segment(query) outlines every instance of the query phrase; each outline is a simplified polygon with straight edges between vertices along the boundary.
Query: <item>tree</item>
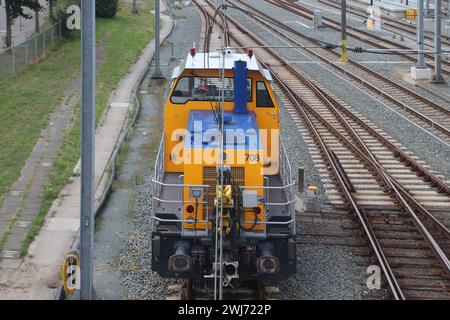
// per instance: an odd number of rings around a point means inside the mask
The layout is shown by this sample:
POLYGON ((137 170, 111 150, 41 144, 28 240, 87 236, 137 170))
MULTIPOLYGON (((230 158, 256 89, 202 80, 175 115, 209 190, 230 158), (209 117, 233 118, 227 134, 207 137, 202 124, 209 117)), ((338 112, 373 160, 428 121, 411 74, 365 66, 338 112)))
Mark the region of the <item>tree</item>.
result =
MULTIPOLYGON (((39 14, 39 10, 40 12, 41 8, 37 7, 34 8, 35 16, 35 32, 38 33, 39 33, 40 29, 39 14)), ((39 0, 35 0, 36 3, 39 4, 39 0)))
POLYGON ((25 13, 23 9, 28 8, 34 11, 37 10, 41 10, 42 8, 38 2, 34 0, 5 0, 6 22, 6 48, 11 47, 12 43, 12 26, 14 19, 20 16, 26 19, 30 19, 33 17, 30 15, 25 13))
POLYGON ((55 21, 54 10, 54 5, 56 4, 56 0, 47 0, 48 5, 49 15, 51 22, 54 22, 55 21))
POLYGON ((118 0, 96 0, 96 16, 102 18, 112 18, 116 15, 118 6, 118 0))

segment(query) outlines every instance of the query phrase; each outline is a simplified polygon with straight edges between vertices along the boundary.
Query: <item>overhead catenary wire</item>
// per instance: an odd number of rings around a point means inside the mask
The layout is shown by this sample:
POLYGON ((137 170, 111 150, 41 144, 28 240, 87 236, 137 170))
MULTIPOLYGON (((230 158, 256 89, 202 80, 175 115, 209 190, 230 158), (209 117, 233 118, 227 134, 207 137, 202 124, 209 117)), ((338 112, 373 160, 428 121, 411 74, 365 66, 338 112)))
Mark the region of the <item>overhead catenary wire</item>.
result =
MULTIPOLYGON (((387 55, 406 54, 416 54, 420 53, 429 54, 450 54, 450 50, 432 51, 428 50, 408 49, 403 49, 387 48, 385 49, 367 48, 357 46, 355 47, 350 47, 346 46, 345 49, 352 52, 357 53, 364 53, 383 54, 387 55)), ((331 50, 344 47, 340 44, 335 44, 331 43, 315 38, 311 39, 323 45, 315 46, 260 46, 238 47, 230 47, 230 49, 239 49, 262 48, 280 48, 290 49, 288 48, 299 49, 303 48, 306 49, 313 49, 318 48, 327 49, 331 50)), ((245 9, 229 4, 225 4, 218 7, 218 11, 222 6, 225 10, 228 8, 232 8, 259 19, 265 20, 264 17, 245 9)), ((265 22, 281 27, 283 27, 282 23, 265 22)))
MULTIPOLYGON (((228 49, 238 50, 255 49, 261 48, 262 49, 324 49, 330 49, 330 50, 343 47, 341 45, 329 44, 319 46, 305 46, 301 45, 297 46, 291 46, 287 45, 283 46, 282 45, 270 46, 244 46, 228 47, 228 49)), ((420 52, 416 49, 379 49, 373 48, 353 47, 346 47, 347 51, 351 51, 355 53, 362 53, 385 54, 416 54, 420 52)), ((428 54, 450 54, 450 50, 446 50, 437 52, 437 51, 424 50, 423 53, 428 54)))
MULTIPOLYGON (((216 206, 215 240, 214 289, 214 298, 221 300, 223 299, 223 250, 223 234, 222 230, 223 224, 223 191, 221 194, 220 208, 216 206), (219 268, 219 277, 217 277, 217 265, 219 268), (220 223, 219 220, 219 212, 220 214, 220 223)), ((223 29, 223 35, 221 47, 220 49, 222 53, 222 67, 220 71, 221 84, 220 101, 217 105, 217 99, 216 104, 219 108, 217 113, 219 116, 218 122, 220 131, 219 147, 220 153, 219 159, 220 159, 219 165, 220 181, 221 190, 224 190, 224 177, 223 173, 224 169, 223 157, 224 145, 224 115, 225 93, 225 48, 229 44, 226 38, 228 36, 225 23, 222 29, 223 29)), ((212 21, 209 25, 206 44, 205 53, 210 53, 210 42, 213 28, 216 22, 216 17, 221 9, 226 9, 226 5, 220 4, 216 9, 212 18, 212 21)), ((207 60, 208 70, 209 68, 209 54, 207 60)))

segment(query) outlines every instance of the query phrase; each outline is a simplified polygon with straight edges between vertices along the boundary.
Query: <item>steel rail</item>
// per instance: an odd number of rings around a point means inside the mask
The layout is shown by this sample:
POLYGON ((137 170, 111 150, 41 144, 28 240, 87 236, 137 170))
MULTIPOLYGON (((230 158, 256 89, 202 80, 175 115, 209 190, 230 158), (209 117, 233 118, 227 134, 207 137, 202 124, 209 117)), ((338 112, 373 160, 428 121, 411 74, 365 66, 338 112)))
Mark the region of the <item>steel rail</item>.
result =
POLYGON ((198 9, 201 11, 204 21, 205 24, 204 29, 205 27, 204 33, 203 46, 203 50, 206 51, 209 46, 209 32, 211 25, 211 23, 209 15, 207 15, 204 7, 199 5, 197 5, 198 9))
MULTIPOLYGON (((314 92, 316 93, 318 98, 325 104, 336 117, 357 144, 355 145, 324 118, 312 107, 305 102, 304 106, 308 109, 309 112, 334 134, 337 138, 354 152, 366 165, 372 169, 383 183, 384 186, 392 197, 399 200, 401 207, 407 211, 413 219, 415 225, 425 239, 429 244, 435 255, 444 268, 446 273, 450 275, 450 262, 442 249, 435 240, 416 213, 417 210, 422 214, 426 215, 427 219, 433 217, 424 207, 415 205, 414 210, 410 203, 414 201, 415 204, 418 204, 412 196, 404 190, 390 174, 385 171, 385 170, 349 123, 335 107, 336 101, 331 102, 329 97, 326 97, 321 89, 300 74, 295 70, 288 70, 301 81, 314 92)), ((444 225, 434 218, 431 221, 441 234, 450 239, 450 232, 444 225)), ((303 100, 297 94, 296 99, 303 100)))
MULTIPOLYGON (((344 126, 346 131, 352 136, 357 145, 356 147, 351 147, 360 157, 367 165, 374 169, 378 177, 382 180, 384 185, 392 196, 400 200, 402 207, 409 212, 412 217, 415 224, 423 236, 429 243, 435 254, 445 269, 446 273, 450 275, 450 261, 415 212, 417 211, 429 218, 444 236, 450 239, 450 230, 434 217, 409 194, 390 174, 386 172, 382 165, 378 161, 377 159, 344 117, 340 113, 335 106, 339 104, 335 101, 331 102, 331 97, 325 95, 324 91, 311 83, 311 87, 315 86, 316 90, 327 100, 332 111, 344 126)), ((333 130, 340 136, 340 140, 344 142, 345 138, 341 133, 337 132, 337 130, 333 130)))
MULTIPOLYGON (((400 49, 411 50, 411 48, 378 36, 364 30, 353 28, 347 28, 347 34, 353 38, 369 44, 377 48, 386 49, 400 49), (394 47, 393 48, 386 45, 387 44, 394 47)), ((313 15, 312 11, 297 4, 284 0, 263 0, 265 1, 299 16, 309 19, 312 19, 313 15)), ((332 29, 340 31, 340 22, 328 17, 322 17, 324 25, 332 29)), ((399 52, 397 54, 411 61, 416 62, 416 58, 412 56, 399 52)), ((442 72, 447 75, 450 75, 450 68, 443 68, 442 72)), ((425 64, 433 70, 433 63, 429 62, 429 61, 425 64)), ((442 64, 448 67, 450 66, 450 62, 446 61, 442 61, 442 64)), ((433 60, 433 55, 425 54, 425 55, 429 60, 433 60)))
MULTIPOLYGON (((253 16, 252 18, 259 21, 260 23, 273 30, 289 41, 302 48, 315 57, 336 69, 340 72, 350 77, 358 83, 363 85, 393 103, 403 111, 423 121, 427 124, 443 133, 448 138, 450 138, 450 129, 417 110, 409 106, 395 97, 372 84, 368 81, 357 75, 338 63, 329 59, 312 48, 305 47, 299 42, 287 34, 282 32, 269 23, 269 21, 287 31, 314 43, 321 45, 318 40, 307 36, 301 33, 297 30, 285 24, 279 22, 270 16, 258 9, 240 0, 227 1, 230 3, 236 1, 252 9, 260 16, 264 17, 267 21, 262 20, 258 17, 253 16)), ((450 110, 445 108, 418 94, 404 86, 389 79, 361 64, 349 58, 348 63, 376 78, 384 82, 388 85, 424 103, 434 111, 440 113, 435 116, 450 116, 450 110)), ((326 50, 337 57, 341 56, 338 52, 334 50, 326 50)), ((427 131, 428 133, 428 128, 421 128, 427 131)), ((434 136, 434 133, 430 132, 429 133, 434 136)), ((443 142, 447 144, 444 140, 443 142)))
POLYGON ((310 132, 312 132, 314 139, 321 149, 325 159, 331 170, 345 198, 353 211, 357 216, 381 267, 388 283, 390 289, 393 295, 396 300, 406 300, 405 296, 389 264, 380 244, 368 222, 367 218, 361 211, 348 186, 348 182, 341 173, 328 148, 309 117, 304 110, 304 102, 302 103, 298 100, 296 95, 278 75, 272 72, 273 77, 291 102, 295 105, 301 114, 310 132))
MULTIPOLYGON (((396 28, 409 33, 414 36, 416 36, 416 27, 413 25, 405 23, 404 22, 395 20, 388 16, 385 15, 380 18, 387 21, 382 23, 384 25, 389 27, 396 28)), ((350 5, 352 4, 347 4, 347 10, 348 12, 357 16, 363 18, 367 19, 368 17, 366 12, 360 8, 350 5)), ((326 5, 335 9, 339 9, 341 8, 339 3, 332 0, 317 0, 318 2, 326 5)), ((431 32, 426 30, 424 33, 424 37, 430 40, 434 41, 434 34, 431 32)), ((450 37, 446 36, 447 35, 442 35, 442 43, 450 46, 450 37)), ((392 32, 392 30, 386 30, 392 32)))
MULTIPOLYGON (((308 111, 326 127, 343 143, 348 147, 368 166, 372 169, 380 179, 390 195, 394 198, 398 199, 401 207, 407 211, 412 218, 417 229, 428 243, 433 252, 447 274, 450 275, 450 261, 431 233, 408 202, 408 200, 413 199, 411 195, 400 188, 401 187, 385 170, 378 162, 376 158, 370 151, 353 128, 350 125, 334 107, 332 103, 318 90, 315 90, 317 94, 326 105, 331 108, 333 112, 344 126, 345 130, 353 137, 357 144, 355 145, 324 118, 312 107, 305 102, 301 106, 308 109, 308 111)), ((441 223, 434 223, 438 219, 433 219, 434 227, 438 228, 440 233, 450 239, 450 231, 441 223)), ((298 78, 312 89, 316 88, 314 84, 310 82, 305 78, 298 78)), ((297 100, 302 101, 302 99, 290 89, 289 94, 297 100)), ((432 216, 425 208, 421 207, 422 212, 428 217, 432 216)), ((337 179, 341 187, 341 183, 345 183, 345 188, 348 190, 346 183, 338 180, 345 180, 342 176, 337 179)), ((279 80, 282 80, 276 73, 272 73, 273 77, 279 80)), ((303 115, 305 110, 299 110, 303 115)), ((347 196, 347 201, 351 201, 347 196)), ((339 173, 338 167, 336 170, 339 173)))

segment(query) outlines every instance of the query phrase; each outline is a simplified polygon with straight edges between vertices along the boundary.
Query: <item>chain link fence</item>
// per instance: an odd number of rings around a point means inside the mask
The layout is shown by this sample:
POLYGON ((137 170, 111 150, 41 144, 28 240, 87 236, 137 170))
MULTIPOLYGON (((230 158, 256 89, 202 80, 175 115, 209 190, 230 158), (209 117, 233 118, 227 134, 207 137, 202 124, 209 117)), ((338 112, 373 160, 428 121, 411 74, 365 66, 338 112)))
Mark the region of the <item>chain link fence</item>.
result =
POLYGON ((13 44, 12 47, 0 50, 0 79, 5 78, 10 75, 13 75, 25 67, 41 58, 48 50, 52 48, 55 42, 61 38, 61 22, 58 22, 49 27, 20 44, 16 45, 13 44))

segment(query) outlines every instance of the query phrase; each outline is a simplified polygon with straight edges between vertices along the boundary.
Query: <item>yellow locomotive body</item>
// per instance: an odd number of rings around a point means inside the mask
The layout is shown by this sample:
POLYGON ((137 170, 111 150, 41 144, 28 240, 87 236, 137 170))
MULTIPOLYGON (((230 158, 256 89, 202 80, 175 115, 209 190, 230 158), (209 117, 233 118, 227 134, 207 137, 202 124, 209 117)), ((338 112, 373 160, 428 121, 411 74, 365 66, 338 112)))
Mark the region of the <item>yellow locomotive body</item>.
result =
POLYGON ((213 251, 219 234, 227 249, 221 259, 224 267, 228 270, 225 283, 237 280, 267 278, 283 278, 295 272, 295 216, 293 212, 293 184, 289 164, 279 138, 279 107, 271 85, 271 77, 269 71, 263 68, 256 58, 249 55, 226 52, 189 54, 184 65, 174 70, 173 79, 164 110, 164 134, 155 167, 153 202, 153 212, 156 225, 153 234, 153 269, 165 277, 189 277, 199 282, 217 275, 217 251, 213 251), (272 235, 276 240, 273 244, 270 239, 272 235))

